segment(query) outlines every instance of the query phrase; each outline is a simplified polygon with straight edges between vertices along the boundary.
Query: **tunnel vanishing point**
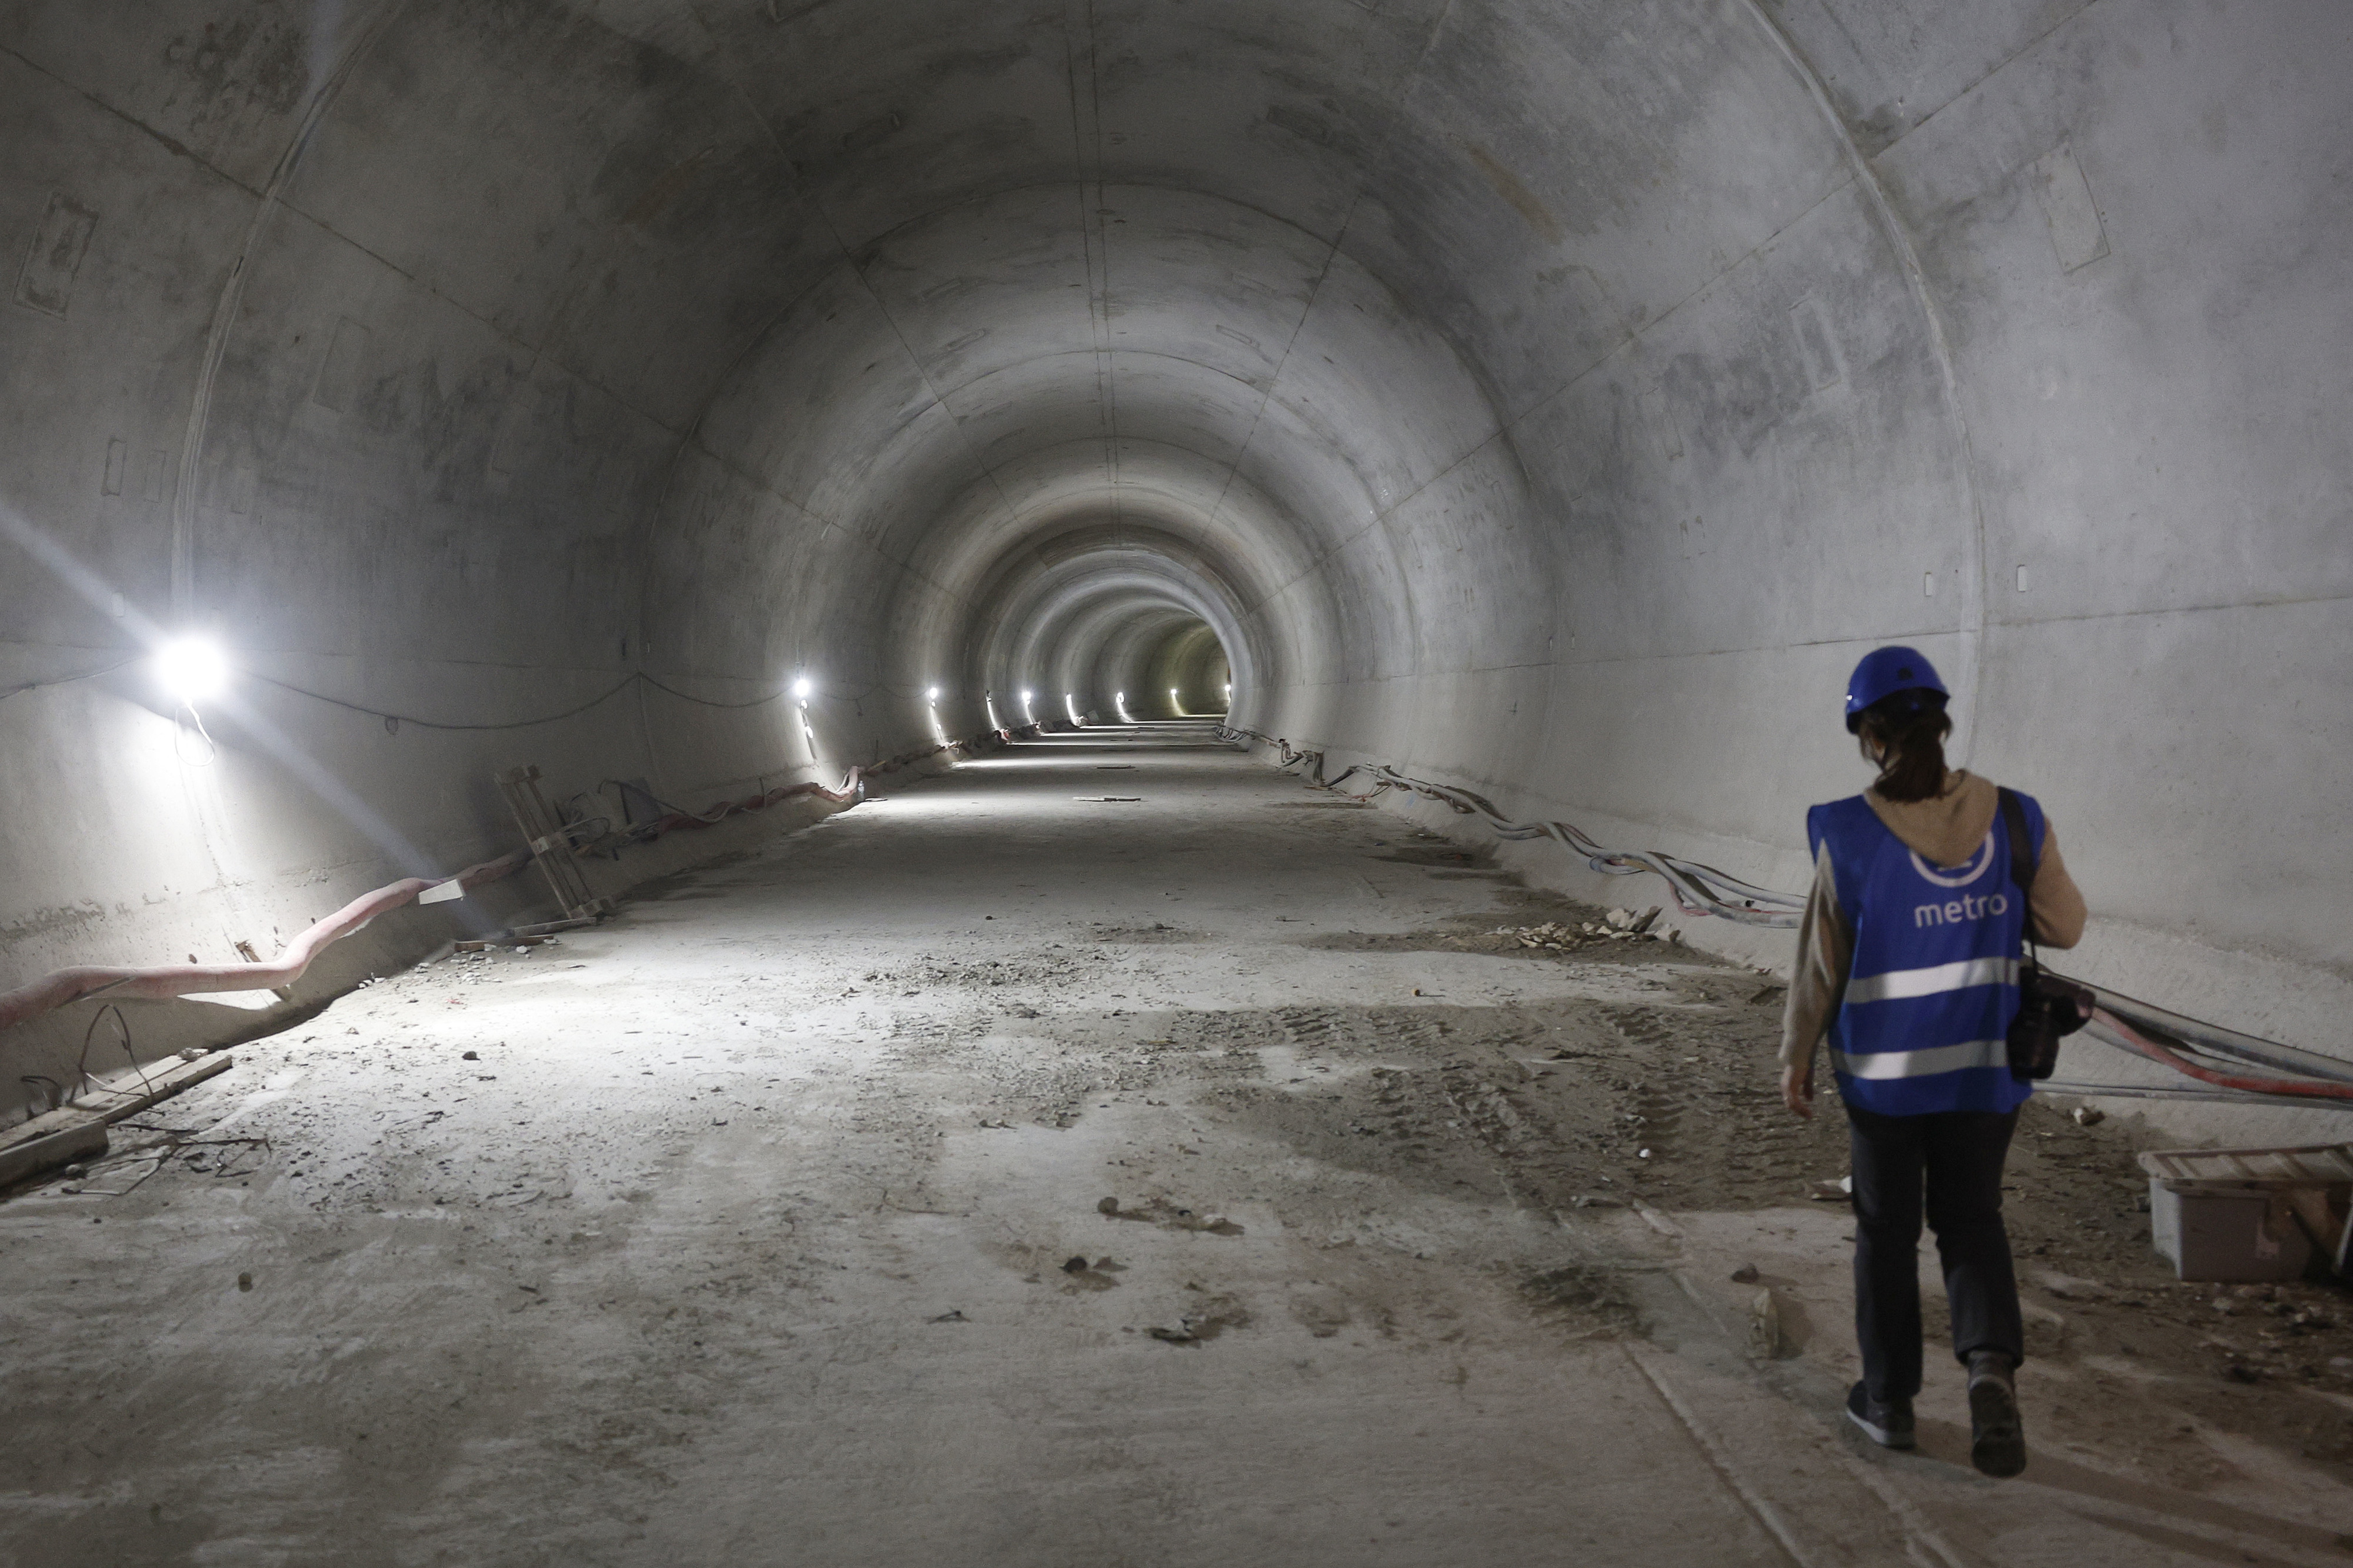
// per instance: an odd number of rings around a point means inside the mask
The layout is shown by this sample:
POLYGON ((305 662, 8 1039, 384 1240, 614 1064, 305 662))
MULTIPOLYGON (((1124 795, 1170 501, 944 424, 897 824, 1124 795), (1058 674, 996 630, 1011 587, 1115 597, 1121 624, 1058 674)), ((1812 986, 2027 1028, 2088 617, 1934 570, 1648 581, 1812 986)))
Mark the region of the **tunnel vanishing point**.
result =
MULTIPOLYGON (((2157 1340, 2046 1301, 2073 1445, 2000 1499, 1838 1441, 1839 1219, 1803 1191, 1846 1157, 1769 1121, 1770 1020, 1794 923, 1710 914, 1644 864, 1803 894, 1806 809, 1868 782, 1838 715, 1849 668, 1883 643, 1923 649, 1952 685, 1953 760, 2044 803, 2092 911, 2070 971, 2114 991, 2341 1062, 2353 1057, 2353 6, 2294 0, 29 0, 0 16, 0 1121, 16 1125, 231 1052, 243 1066, 7 1173, 0 1329, 17 1370, 0 1562, 1318 1563, 2036 1561, 2020 1524, 2093 1562, 2336 1561, 2353 1429, 2306 1440, 2292 1483, 2246 1458, 2304 1418, 2343 1426, 2353 1383, 2232 1341, 2244 1405, 2179 1405, 2196 1462, 2095 1410, 2188 1372, 2116 1370, 2157 1340), (1479 941, 1659 904, 1676 941, 1535 963, 1479 941), (1647 862, 1495 836, 1463 798, 1647 862), (1299 789, 1314 780, 1420 781, 1361 804, 1299 789), (1735 1110, 1655 1100, 1704 1073, 1735 1110)), ((2338 1142, 2337 1112, 2158 1095, 2098 1100, 2140 1145, 2338 1142)), ((2163 1296, 2138 1243, 2065 1262, 2094 1220, 2055 1219, 2045 1266, 2110 1302, 2163 1296)), ((2129 1150, 2050 1114, 2050 1186, 2130 1202, 2129 1150)))

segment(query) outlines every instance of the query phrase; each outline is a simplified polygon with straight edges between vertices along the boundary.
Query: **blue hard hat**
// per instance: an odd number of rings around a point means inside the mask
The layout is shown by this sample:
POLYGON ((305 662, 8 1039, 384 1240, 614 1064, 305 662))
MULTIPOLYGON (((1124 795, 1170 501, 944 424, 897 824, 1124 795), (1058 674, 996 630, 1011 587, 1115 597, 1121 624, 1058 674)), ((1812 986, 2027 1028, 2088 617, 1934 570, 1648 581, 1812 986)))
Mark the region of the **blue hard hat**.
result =
POLYGON ((1888 697, 1905 690, 1934 693, 1939 707, 1949 694, 1932 666, 1915 648, 1894 645, 1874 650, 1861 660, 1850 679, 1845 700, 1845 723, 1850 734, 1857 731, 1862 712, 1888 697))

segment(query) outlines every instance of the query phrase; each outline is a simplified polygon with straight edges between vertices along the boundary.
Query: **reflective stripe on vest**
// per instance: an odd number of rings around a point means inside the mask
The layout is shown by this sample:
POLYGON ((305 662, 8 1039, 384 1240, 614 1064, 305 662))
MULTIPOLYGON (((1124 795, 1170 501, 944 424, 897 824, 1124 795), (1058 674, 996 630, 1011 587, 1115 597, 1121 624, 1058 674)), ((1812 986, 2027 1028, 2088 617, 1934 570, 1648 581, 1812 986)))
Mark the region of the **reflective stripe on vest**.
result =
POLYGON ((2008 1072, 2007 1039, 1987 1039, 1937 1047, 1851 1056, 1834 1049, 1831 1056, 1838 1070, 1853 1078, 1873 1080, 1920 1078, 1963 1069, 2000 1067, 2008 1072))
POLYGON ((1852 980, 1845 991, 1845 1002, 1852 1004, 1913 998, 1987 984, 2017 984, 2020 964, 2016 959, 1976 958, 1916 969, 1892 971, 1852 980))

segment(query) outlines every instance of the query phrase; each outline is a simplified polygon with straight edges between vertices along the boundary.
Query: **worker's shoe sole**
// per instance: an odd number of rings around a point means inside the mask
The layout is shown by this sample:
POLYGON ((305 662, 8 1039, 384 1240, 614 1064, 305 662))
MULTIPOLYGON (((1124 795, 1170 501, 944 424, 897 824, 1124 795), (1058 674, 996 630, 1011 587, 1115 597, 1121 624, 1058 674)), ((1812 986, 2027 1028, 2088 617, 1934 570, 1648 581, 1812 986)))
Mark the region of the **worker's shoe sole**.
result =
POLYGON ((1852 1387, 1846 1407, 1846 1416, 1877 1445, 1893 1449, 1908 1450, 1915 1447, 1914 1416, 1908 1401, 1875 1405, 1869 1400, 1864 1384, 1859 1382, 1852 1387))
POLYGON ((1970 1384, 1968 1390, 1973 1429, 1971 1458, 1976 1468, 1987 1476, 2004 1479, 2019 1475, 2026 1466, 2027 1455, 2021 1419, 2011 1384, 2002 1378, 1984 1377, 1970 1384))

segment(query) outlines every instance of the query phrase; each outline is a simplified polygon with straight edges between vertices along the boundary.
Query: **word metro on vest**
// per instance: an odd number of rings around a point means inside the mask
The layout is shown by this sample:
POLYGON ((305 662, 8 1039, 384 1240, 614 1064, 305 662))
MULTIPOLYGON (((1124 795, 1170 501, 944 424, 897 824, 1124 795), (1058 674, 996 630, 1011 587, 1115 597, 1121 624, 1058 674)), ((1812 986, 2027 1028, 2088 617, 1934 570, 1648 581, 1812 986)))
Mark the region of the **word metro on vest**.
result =
MULTIPOLYGON (((2007 1035, 2021 1005, 2020 973, 2026 910, 2010 877, 2009 837, 1997 829, 1960 867, 1936 867, 1902 842, 1859 795, 1812 808, 1807 823, 1814 853, 1830 858, 1839 905, 1852 925, 1854 942, 1850 977, 1829 1039, 1841 1094, 1851 1104, 1884 1114, 1913 1115, 1949 1110, 2008 1111, 2031 1092, 2010 1072, 2007 1035)), ((2030 842, 2038 857, 2046 825, 2039 803, 2021 795, 2030 842)))

